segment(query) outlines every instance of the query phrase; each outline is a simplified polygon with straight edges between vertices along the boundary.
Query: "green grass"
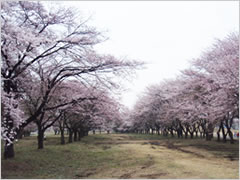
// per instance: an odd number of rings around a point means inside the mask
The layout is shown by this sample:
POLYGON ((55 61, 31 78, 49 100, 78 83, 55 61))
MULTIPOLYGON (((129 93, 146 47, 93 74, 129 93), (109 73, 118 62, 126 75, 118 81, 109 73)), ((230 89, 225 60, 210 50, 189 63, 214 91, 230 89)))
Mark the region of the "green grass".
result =
POLYGON ((154 135, 124 134, 97 134, 95 135, 90 135, 82 139, 82 141, 64 145, 60 145, 60 141, 59 136, 48 136, 45 142, 45 148, 41 150, 37 150, 37 144, 36 137, 28 137, 21 140, 15 144, 15 148, 16 158, 7 160, 2 159, 2 178, 32 178, 37 179, 52 178, 56 179, 61 178, 69 179, 91 178, 141 178, 145 179, 162 178, 216 178, 218 179, 223 178, 227 179, 232 178, 237 179, 239 176, 239 145, 237 141, 235 144, 221 143, 214 141, 209 142, 202 139, 180 139, 154 135))

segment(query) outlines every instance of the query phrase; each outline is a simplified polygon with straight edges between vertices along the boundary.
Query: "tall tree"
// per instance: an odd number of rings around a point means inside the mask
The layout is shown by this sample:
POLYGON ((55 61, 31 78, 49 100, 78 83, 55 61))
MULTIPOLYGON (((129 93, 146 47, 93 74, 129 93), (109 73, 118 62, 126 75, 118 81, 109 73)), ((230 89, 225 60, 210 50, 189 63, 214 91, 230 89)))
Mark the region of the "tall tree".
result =
POLYGON ((20 119, 13 116, 13 112, 16 112, 17 105, 13 108, 9 108, 5 110, 5 115, 2 122, 3 136, 5 142, 4 157, 9 158, 14 157, 14 151, 13 147, 14 133, 18 127, 14 126, 20 122, 23 127, 32 122, 42 114, 49 99, 56 88, 60 84, 65 80, 71 77, 80 78, 92 84, 96 79, 103 82, 111 75, 118 75, 126 71, 134 69, 139 63, 119 60, 109 55, 99 55, 94 51, 93 46, 103 41, 103 36, 94 28, 86 25, 87 21, 83 21, 79 18, 77 13, 70 8, 61 7, 54 5, 56 7, 49 7, 49 3, 45 2, 11 1, 5 1, 1 3, 1 56, 2 60, 1 75, 3 81, 2 86, 2 91, 4 91, 5 102, 11 103, 12 99, 17 100, 19 92, 19 85, 27 79, 20 75, 27 71, 35 78, 45 85, 41 99, 34 113, 26 119, 20 119), (103 74, 110 74, 108 76, 103 74))

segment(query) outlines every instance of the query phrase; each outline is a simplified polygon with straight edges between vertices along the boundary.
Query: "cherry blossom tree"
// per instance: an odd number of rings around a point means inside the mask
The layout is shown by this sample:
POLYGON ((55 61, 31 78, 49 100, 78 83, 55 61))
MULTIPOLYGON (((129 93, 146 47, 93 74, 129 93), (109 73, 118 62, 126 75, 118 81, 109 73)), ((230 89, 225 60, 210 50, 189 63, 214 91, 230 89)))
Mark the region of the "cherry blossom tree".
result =
MULTIPOLYGON (((109 55, 99 55, 94 51, 93 46, 103 41, 105 37, 93 27, 87 26, 87 22, 79 18, 78 14, 70 8, 61 7, 57 6, 49 7, 49 3, 21 1, 20 2, 8 1, 1 2, 1 55, 2 59, 1 76, 3 81, 2 86, 4 106, 12 106, 14 98, 15 103, 14 108, 6 108, 4 112, 4 117, 2 123, 2 136, 6 142, 5 144, 4 155, 5 158, 10 158, 14 156, 13 142, 15 133, 17 128, 16 124, 21 124, 22 127, 26 126, 41 116, 45 110, 51 110, 46 106, 50 100, 52 95, 58 86, 64 81, 73 77, 80 79, 89 83, 93 83, 97 80, 108 85, 114 85, 113 81, 106 81, 107 78, 111 78, 128 73, 140 64, 132 61, 119 60, 109 55), (20 118, 19 104, 18 100, 19 88, 19 84, 27 80, 22 75, 27 71, 36 79, 41 83, 43 88, 41 96, 34 112, 26 118, 20 118), (15 116, 16 112, 19 115, 15 116)), ((27 85, 30 89, 33 84, 27 85)))

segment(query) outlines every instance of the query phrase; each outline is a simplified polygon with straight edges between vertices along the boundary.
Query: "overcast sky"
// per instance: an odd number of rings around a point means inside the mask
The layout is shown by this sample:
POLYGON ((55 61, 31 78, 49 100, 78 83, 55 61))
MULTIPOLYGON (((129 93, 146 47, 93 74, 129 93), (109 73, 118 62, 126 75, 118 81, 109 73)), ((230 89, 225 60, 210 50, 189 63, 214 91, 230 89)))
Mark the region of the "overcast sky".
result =
POLYGON ((166 78, 172 78, 176 77, 180 70, 187 68, 189 64, 188 61, 192 59, 200 56, 201 52, 208 48, 213 43, 216 38, 222 38, 231 32, 238 31, 239 25, 239 1, 233 1, 165 1, 85 1, 83 2, 76 1, 72 2, 64 2, 72 5, 80 10, 84 17, 92 16, 90 24, 96 27, 101 31, 107 31, 106 35, 109 37, 109 40, 97 46, 97 50, 102 53, 108 53, 118 57, 125 57, 132 59, 148 62, 147 69, 138 72, 138 77, 130 83, 126 83, 127 91, 123 93, 122 103, 131 108, 134 104, 139 94, 149 85, 160 82, 166 78))

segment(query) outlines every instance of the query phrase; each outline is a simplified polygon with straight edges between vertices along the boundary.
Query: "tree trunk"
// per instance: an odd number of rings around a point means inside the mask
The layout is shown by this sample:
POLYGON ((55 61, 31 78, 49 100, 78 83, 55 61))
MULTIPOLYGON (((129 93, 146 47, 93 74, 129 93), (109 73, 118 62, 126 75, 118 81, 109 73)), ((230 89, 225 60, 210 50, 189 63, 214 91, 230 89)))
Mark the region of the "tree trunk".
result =
POLYGON ((109 132, 111 131, 107 130, 107 134, 111 133, 109 132))
POLYGON ((73 132, 69 130, 69 138, 68 142, 71 143, 73 142, 73 132))
POLYGON ((22 139, 23 137, 23 130, 21 130, 17 132, 17 139, 22 139))
POLYGON ((190 132, 190 136, 192 140, 193 138, 194 132, 190 132))
POLYGON ((211 141, 211 137, 209 133, 210 132, 206 132, 206 139, 207 141, 211 141))
POLYGON ((234 144, 233 133, 231 131, 231 127, 232 125, 231 120, 226 118, 225 121, 226 126, 227 130, 227 134, 225 135, 229 135, 231 145, 232 144, 234 144), (228 123, 230 120, 230 124, 228 123))
POLYGON ((77 131, 74 131, 74 141, 77 141, 77 131))
POLYGON ((40 129, 38 126, 38 149, 43 149, 44 147, 43 143, 44 139, 44 129, 43 131, 40 126, 40 129))
POLYGON ((170 131, 172 137, 174 137, 174 133, 172 128, 170 131))
POLYGON ((185 133, 185 137, 187 140, 188 136, 188 131, 186 129, 185 133))
POLYGON ((83 138, 85 134, 86 133, 82 130, 80 134, 81 134, 81 138, 83 138))
POLYGON ((223 123, 221 123, 217 132, 217 141, 220 142, 220 132, 222 124, 223 123))
POLYGON ((15 153, 14 152, 14 144, 7 145, 9 142, 6 141, 4 149, 4 159, 14 158, 15 153))
POLYGON ((206 133, 206 140, 211 141, 211 140, 213 137, 213 133, 214 129, 213 124, 209 123, 207 126, 206 133))
POLYGON ((233 144, 234 144, 233 134, 230 129, 228 129, 228 133, 230 138, 230 143, 233 144))
POLYGON ((226 136, 224 126, 223 125, 221 126, 223 138, 223 142, 226 142, 226 136))
POLYGON ((61 136, 61 143, 62 145, 65 144, 64 130, 65 129, 61 130, 63 129, 60 130, 61 136))
POLYGON ((95 130, 93 130, 93 134, 95 134, 95 130))
POLYGON ((220 130, 218 130, 217 133, 217 141, 220 142, 220 130))
POLYGON ((81 131, 79 129, 78 134, 78 141, 81 141, 81 131))
POLYGON ((15 135, 11 134, 11 130, 13 130, 13 121, 10 116, 10 114, 8 114, 6 118, 7 119, 6 121, 7 127, 7 131, 5 131, 7 134, 7 136, 9 140, 5 140, 4 153, 4 159, 14 158, 15 155, 14 150, 14 146, 13 144, 14 140, 14 136, 15 135))
MULTIPOLYGON (((10 114, 11 110, 12 109, 8 108, 8 112, 6 116, 6 121, 5 119, 4 124, 2 121, 2 126, 4 126, 4 132, 4 134, 5 132, 8 139, 9 140, 5 140, 4 153, 4 159, 13 158, 14 158, 15 154, 14 151, 14 147, 13 143, 14 139, 14 135, 10 132, 14 132, 14 124, 13 119, 12 119, 10 114)), ((13 84, 12 80, 8 79, 7 79, 3 81, 3 90, 9 95, 10 95, 11 89, 11 84, 13 84)), ((9 98, 11 98, 10 96, 9 98)))

